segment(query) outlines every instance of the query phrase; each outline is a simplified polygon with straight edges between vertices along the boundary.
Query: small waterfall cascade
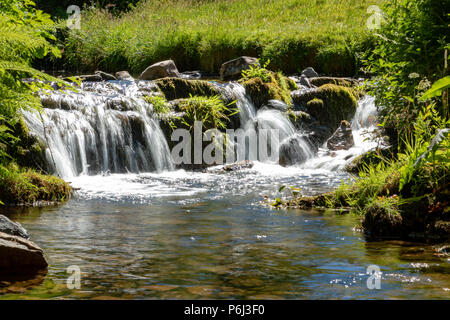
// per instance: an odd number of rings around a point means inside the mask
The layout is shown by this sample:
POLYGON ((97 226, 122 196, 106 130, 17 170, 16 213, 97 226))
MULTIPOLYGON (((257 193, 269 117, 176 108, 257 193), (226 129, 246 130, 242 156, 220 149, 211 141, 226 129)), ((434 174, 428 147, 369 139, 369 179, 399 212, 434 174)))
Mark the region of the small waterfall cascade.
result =
POLYGON ((269 154, 273 155, 273 150, 280 155, 280 164, 291 164, 304 161, 314 156, 311 146, 303 133, 296 130, 294 126, 288 118, 281 111, 274 109, 262 108, 257 111, 251 99, 246 93, 245 88, 240 84, 236 82, 231 82, 225 86, 225 90, 236 100, 236 104, 239 110, 240 124, 241 129, 247 134, 254 132, 259 133, 265 129, 268 135, 258 134, 257 149, 250 147, 249 141, 246 142, 246 159, 251 160, 258 160, 262 162, 271 162, 271 157, 264 156, 265 152, 258 152, 263 145, 267 149, 269 154), (271 135, 278 134, 278 139, 271 140, 271 135))
POLYGON ((352 133, 354 141, 354 146, 347 150, 343 150, 331 151, 326 147, 326 143, 320 148, 316 156, 303 164, 302 167, 310 169, 324 169, 333 171, 343 169, 347 164, 360 155, 379 146, 377 142, 373 137, 373 134, 377 127, 377 109, 375 105, 375 98, 367 95, 360 100, 359 100, 356 112, 351 122, 352 133))
POLYGON ((36 135, 46 145, 45 153, 48 164, 54 172, 65 178, 88 174, 141 172, 174 170, 174 167, 167 142, 157 120, 152 116, 153 110, 152 105, 148 103, 141 97, 143 92, 149 92, 153 90, 152 83, 137 83, 130 81, 109 81, 100 83, 84 82, 79 92, 59 92, 41 93, 41 99, 45 110, 40 114, 34 111, 23 111, 25 120, 32 134, 36 135))

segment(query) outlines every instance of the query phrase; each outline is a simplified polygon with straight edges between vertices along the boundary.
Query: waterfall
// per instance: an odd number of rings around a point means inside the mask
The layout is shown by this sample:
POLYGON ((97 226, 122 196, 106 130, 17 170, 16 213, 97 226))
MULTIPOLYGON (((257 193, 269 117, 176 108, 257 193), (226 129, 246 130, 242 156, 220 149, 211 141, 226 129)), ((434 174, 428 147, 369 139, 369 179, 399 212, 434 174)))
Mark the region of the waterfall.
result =
POLYGON ((54 172, 63 177, 72 177, 84 174, 142 172, 172 170, 174 169, 168 145, 156 119, 152 117, 153 110, 151 105, 147 103, 139 95, 139 91, 152 90, 145 84, 137 84, 133 82, 113 81, 102 83, 83 83, 82 88, 79 92, 58 92, 42 93, 41 98, 44 108, 41 115, 34 111, 23 111, 24 118, 32 134, 36 135, 46 146, 45 154, 50 167, 54 172))
MULTIPOLYGON (((228 94, 230 94, 236 102, 239 112, 240 122, 240 126, 247 136, 252 132, 260 132, 261 129, 268 130, 269 135, 278 132, 278 138, 273 141, 269 137, 262 135, 258 135, 259 141, 257 142, 258 146, 265 145, 268 150, 276 150, 280 156, 280 164, 293 164, 298 162, 302 162, 314 156, 311 146, 303 133, 296 130, 294 126, 290 121, 287 116, 280 111, 275 109, 262 108, 257 111, 251 99, 246 93, 245 88, 240 84, 236 82, 231 82, 224 87, 228 94)), ((253 160, 258 160, 264 162, 271 161, 266 157, 262 157, 262 154, 257 151, 260 149, 251 148, 246 142, 246 159, 253 160)))
POLYGON ((377 109, 375 105, 375 98, 370 96, 364 96, 358 103, 357 109, 351 122, 351 126, 354 142, 354 146, 347 150, 341 150, 330 152, 326 146, 326 142, 320 149, 317 155, 302 165, 303 168, 314 169, 338 170, 342 169, 350 162, 358 156, 368 151, 377 147, 377 142, 373 137, 373 133, 376 129, 377 125, 376 121, 377 113, 377 109))

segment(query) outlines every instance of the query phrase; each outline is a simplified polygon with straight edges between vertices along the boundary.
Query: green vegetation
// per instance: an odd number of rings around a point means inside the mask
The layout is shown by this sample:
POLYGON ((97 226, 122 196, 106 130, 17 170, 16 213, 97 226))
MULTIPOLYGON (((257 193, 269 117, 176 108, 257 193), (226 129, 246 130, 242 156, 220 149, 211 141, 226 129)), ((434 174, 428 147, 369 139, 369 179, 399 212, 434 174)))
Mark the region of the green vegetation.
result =
POLYGON ((53 177, 46 177, 29 170, 24 171, 16 166, 15 161, 23 164, 27 153, 39 152, 40 148, 39 143, 30 137, 21 115, 21 109, 41 109, 40 100, 35 94, 40 88, 49 89, 49 85, 44 82, 48 80, 58 80, 30 67, 30 63, 35 59, 42 58, 50 53, 55 56, 60 56, 60 51, 49 42, 56 39, 50 34, 53 24, 48 15, 41 11, 35 10, 31 1, 22 1, 4 0, 0 5, 0 191, 0 203, 32 203, 38 200, 54 200, 67 198, 69 188, 63 181, 53 177), (32 81, 25 81, 21 80, 31 76, 35 79, 32 81))
POLYGON ((164 95, 167 100, 173 100, 183 98, 188 98, 191 96, 208 96, 219 95, 220 93, 216 87, 210 82, 201 80, 188 80, 177 78, 164 78, 156 81, 157 84, 161 91, 164 95))
POLYGON ((252 99, 255 107, 259 108, 269 100, 274 99, 282 101, 289 105, 292 105, 291 90, 297 89, 296 83, 290 79, 284 76, 281 72, 276 73, 266 69, 271 60, 268 60, 262 67, 258 66, 250 66, 249 69, 242 71, 242 77, 239 81, 241 82, 252 99))
MULTIPOLYGON (((450 163, 450 152, 448 98, 448 90, 450 83, 448 72, 448 29, 450 16, 443 10, 445 1, 433 0, 399 0, 385 4, 386 22, 379 32, 379 40, 374 51, 367 55, 366 65, 368 70, 376 75, 367 86, 369 93, 374 94, 381 109, 382 128, 397 140, 397 154, 386 155, 381 152, 361 157, 365 164, 360 162, 356 164, 360 176, 353 182, 344 183, 336 190, 330 193, 311 197, 298 197, 285 201, 275 201, 272 205, 307 208, 318 206, 332 208, 352 208, 364 216, 362 224, 367 234, 376 237, 412 237, 416 236, 444 240, 448 240, 450 236, 449 186, 448 179, 450 163), (432 86, 430 80, 436 81, 432 86)), ((313 105, 320 105, 319 100, 313 105)))
POLYGON ((357 53, 373 46, 374 38, 366 29, 366 22, 369 16, 366 9, 371 5, 381 5, 384 0, 316 0, 310 1, 288 0, 280 1, 252 0, 240 1, 220 0, 214 1, 200 0, 147 0, 137 4, 136 8, 125 14, 117 16, 105 9, 88 9, 83 12, 81 30, 71 30, 65 42, 64 58, 71 68, 80 71, 93 71, 99 69, 107 71, 115 71, 125 69, 137 74, 153 63, 170 58, 174 60, 180 70, 202 70, 216 73, 222 63, 242 55, 254 56, 272 60, 272 69, 282 71, 287 74, 292 74, 308 66, 314 67, 317 71, 332 75, 343 75, 352 76, 357 72, 360 65, 357 53))
POLYGON ((42 201, 48 201, 52 202, 68 200, 71 196, 71 187, 65 182, 62 179, 52 176, 40 174, 30 169, 21 169, 15 165, 11 165, 6 167, 0 166, 0 203, 11 205, 32 205, 37 202, 42 201))
POLYGON ((196 121, 202 121, 203 126, 203 130, 208 131, 206 130, 214 129, 225 130, 230 119, 229 117, 237 112, 229 108, 229 105, 225 105, 220 96, 216 95, 211 97, 201 96, 192 96, 189 98, 180 100, 178 107, 185 114, 182 118, 182 122, 189 130, 193 130, 195 120, 196 121))
POLYGON ((153 105, 153 111, 158 114, 166 114, 170 112, 171 110, 170 106, 168 102, 164 97, 160 96, 146 96, 145 99, 147 102, 153 105))
POLYGON ((448 30, 450 23, 450 16, 444 8, 448 8, 448 2, 443 0, 394 0, 386 3, 383 9, 386 14, 382 29, 378 31, 377 43, 373 50, 367 53, 365 62, 366 70, 376 76, 368 84, 369 93, 375 96, 377 105, 381 107, 381 117, 385 127, 396 142, 401 143, 405 134, 411 135, 414 130, 414 121, 427 102, 435 102, 439 113, 448 117, 448 97, 443 99, 431 98, 426 101, 420 99, 425 91, 429 89, 432 83, 448 74, 448 55, 446 50, 450 49, 448 34, 448 30))

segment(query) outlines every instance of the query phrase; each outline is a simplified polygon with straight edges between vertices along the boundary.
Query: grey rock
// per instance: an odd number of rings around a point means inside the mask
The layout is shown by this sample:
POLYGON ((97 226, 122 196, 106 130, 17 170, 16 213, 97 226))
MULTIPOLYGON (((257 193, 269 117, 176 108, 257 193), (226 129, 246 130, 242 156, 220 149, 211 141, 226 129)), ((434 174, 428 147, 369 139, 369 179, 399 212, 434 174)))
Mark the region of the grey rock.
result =
POLYGON ((258 59, 254 57, 243 56, 226 62, 222 64, 220 71, 220 78, 223 80, 236 80, 240 78, 243 70, 249 69, 250 66, 259 66, 258 59))
POLYGON ((328 140, 327 145, 328 149, 332 151, 343 150, 347 150, 351 148, 354 144, 354 140, 350 123, 347 121, 343 120, 340 126, 328 140))
POLYGON ((98 82, 103 81, 102 77, 100 75, 96 74, 92 75, 83 75, 77 76, 82 80, 80 81, 87 82, 98 82))
POLYGON ((317 72, 311 67, 308 67, 302 71, 301 75, 303 75, 308 78, 318 77, 319 76, 317 72))
POLYGON ((134 81, 134 78, 126 71, 118 71, 120 72, 116 72, 116 74, 117 80, 134 81))
POLYGON ((0 232, 5 233, 7 234, 21 237, 25 239, 30 239, 30 236, 26 229, 23 228, 20 224, 21 223, 11 221, 10 219, 3 215, 0 215, 0 232))
POLYGON ((139 77, 139 80, 154 80, 167 77, 180 77, 180 74, 173 60, 164 60, 166 61, 161 61, 152 65, 148 67, 143 71, 139 77))
POLYGON ((20 237, 0 232, 0 270, 9 272, 20 273, 29 270, 38 270, 45 269, 48 265, 43 253, 42 249, 32 242, 20 237))
POLYGON ((103 81, 116 80, 117 80, 117 78, 111 74, 101 71, 95 71, 95 74, 101 77, 103 81))

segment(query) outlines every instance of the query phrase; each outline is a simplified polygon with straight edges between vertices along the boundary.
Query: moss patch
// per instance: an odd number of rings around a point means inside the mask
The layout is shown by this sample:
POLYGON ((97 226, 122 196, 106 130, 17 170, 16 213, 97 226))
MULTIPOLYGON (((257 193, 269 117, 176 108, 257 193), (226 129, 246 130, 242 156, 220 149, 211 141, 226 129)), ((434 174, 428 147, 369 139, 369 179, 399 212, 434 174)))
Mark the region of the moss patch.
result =
POLYGON ((293 100, 300 105, 306 106, 308 113, 321 123, 330 127, 333 131, 337 129, 342 120, 351 120, 357 108, 357 100, 351 89, 345 87, 332 84, 325 84, 317 89, 309 91, 303 94, 294 95, 293 100))
POLYGON ((168 101, 183 98, 188 98, 191 96, 209 96, 220 95, 220 91, 216 87, 215 85, 210 82, 201 80, 189 80, 177 78, 164 78, 156 81, 156 83, 168 101))
POLYGON ((69 199, 72 193, 72 188, 63 180, 54 176, 44 175, 30 169, 26 170, 21 170, 15 165, 11 165, 7 168, 0 166, 0 200, 3 204, 14 205, 32 205, 37 202, 42 201, 63 201, 69 199))
POLYGON ((289 105, 292 105, 292 99, 290 94, 291 90, 295 90, 297 86, 294 81, 284 76, 280 73, 275 73, 271 72, 270 74, 269 81, 265 82, 259 77, 244 80, 244 79, 239 80, 245 88, 247 93, 251 98, 256 108, 259 108, 270 100, 279 100, 284 102, 289 105))

